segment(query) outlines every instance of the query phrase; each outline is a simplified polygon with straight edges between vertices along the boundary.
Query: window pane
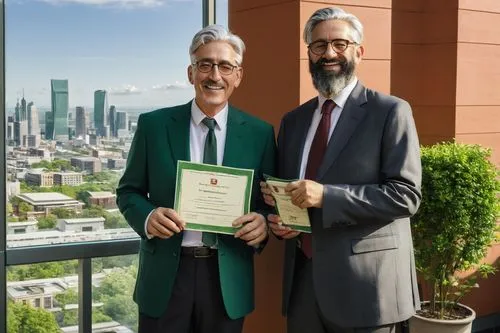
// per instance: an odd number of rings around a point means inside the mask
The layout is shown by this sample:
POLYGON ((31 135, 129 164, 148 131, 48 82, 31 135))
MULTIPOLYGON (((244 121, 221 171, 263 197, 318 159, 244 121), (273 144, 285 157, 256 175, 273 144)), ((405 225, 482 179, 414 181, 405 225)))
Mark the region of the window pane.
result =
POLYGON ((78 319, 78 278, 77 274, 78 266, 78 260, 51 262, 39 264, 12 266, 7 269, 7 333, 28 332, 58 332, 60 328, 77 325, 78 319))
POLYGON ((117 1, 113 0, 51 1, 28 1, 6 0, 6 42, 7 182, 7 245, 13 247, 137 237, 116 208, 115 188, 123 171, 139 114, 154 109, 188 102, 194 95, 193 88, 188 82, 186 69, 190 63, 188 50, 193 34, 201 28, 203 6, 187 1, 117 1))
POLYGON ((123 256, 100 258, 93 259, 92 263, 94 275, 93 276, 93 292, 92 297, 94 305, 92 315, 93 326, 103 328, 113 329, 120 332, 137 332, 138 318, 137 306, 132 299, 136 276, 138 261, 138 255, 123 256))
POLYGON ((226 27, 228 27, 228 0, 216 0, 216 24, 222 25, 226 27))

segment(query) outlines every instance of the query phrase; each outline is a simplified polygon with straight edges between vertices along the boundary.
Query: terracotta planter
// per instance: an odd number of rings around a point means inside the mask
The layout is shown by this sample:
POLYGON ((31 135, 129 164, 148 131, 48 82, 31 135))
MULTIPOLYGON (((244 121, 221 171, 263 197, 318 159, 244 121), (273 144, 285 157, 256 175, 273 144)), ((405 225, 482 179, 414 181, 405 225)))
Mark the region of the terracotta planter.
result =
MULTIPOLYGON (((468 317, 463 319, 453 320, 444 320, 428 318, 423 317, 416 314, 409 321, 410 333, 471 333, 472 327, 472 323, 476 316, 475 311, 468 307, 462 304, 458 305, 469 310, 472 314, 468 317)), ((422 303, 428 303, 427 301, 422 303)))

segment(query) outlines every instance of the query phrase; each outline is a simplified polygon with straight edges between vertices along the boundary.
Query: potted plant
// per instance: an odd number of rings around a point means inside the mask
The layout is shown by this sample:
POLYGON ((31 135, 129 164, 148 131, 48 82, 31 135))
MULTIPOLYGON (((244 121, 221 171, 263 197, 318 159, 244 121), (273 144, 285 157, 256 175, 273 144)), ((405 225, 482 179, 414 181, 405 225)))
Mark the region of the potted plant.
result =
POLYGON ((470 332, 475 314, 473 310, 460 304, 460 299, 469 291, 477 286, 476 279, 477 275, 484 277, 494 272, 495 268, 481 262, 494 239, 499 210, 499 196, 500 186, 497 168, 489 161, 490 151, 479 146, 449 142, 421 148, 421 153, 423 174, 422 179, 422 203, 417 213, 412 219, 412 229, 417 270, 430 287, 430 300, 422 303, 422 308, 410 321, 410 333, 423 333, 470 332), (475 274, 456 276, 460 272, 469 272, 473 269, 477 270, 475 274))

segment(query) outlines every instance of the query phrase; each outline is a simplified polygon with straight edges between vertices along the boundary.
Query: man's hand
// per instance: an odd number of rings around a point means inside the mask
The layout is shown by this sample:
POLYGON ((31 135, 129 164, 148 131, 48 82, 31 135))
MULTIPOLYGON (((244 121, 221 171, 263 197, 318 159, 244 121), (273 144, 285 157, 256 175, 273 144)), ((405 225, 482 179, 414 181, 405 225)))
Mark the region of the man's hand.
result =
POLYGON ((263 241, 268 237, 267 228, 266 222, 264 217, 260 214, 253 212, 242 216, 237 219, 232 223, 233 227, 241 227, 241 229, 236 232, 234 236, 235 238, 239 238, 246 241, 247 245, 253 246, 257 245, 263 241))
POLYGON ((186 224, 178 215, 175 210, 169 208, 157 207, 150 216, 147 222, 147 233, 153 236, 158 237, 162 239, 167 239, 174 235, 174 233, 179 233, 184 229, 186 224))
POLYGON ((262 181, 260 183, 261 191, 263 195, 264 200, 267 205, 274 207, 275 205, 275 201, 272 195, 271 196, 271 191, 267 183, 262 181))
POLYGON ((281 225, 281 220, 280 216, 273 214, 269 214, 268 216, 269 226, 272 232, 278 237, 285 239, 290 239, 296 237, 301 233, 298 231, 293 230, 289 227, 281 225))
POLYGON ((288 184, 285 189, 286 193, 290 195, 292 199, 292 203, 297 206, 301 208, 308 208, 312 207, 321 208, 323 204, 323 195, 324 187, 322 184, 315 182, 311 180, 298 180, 288 184))

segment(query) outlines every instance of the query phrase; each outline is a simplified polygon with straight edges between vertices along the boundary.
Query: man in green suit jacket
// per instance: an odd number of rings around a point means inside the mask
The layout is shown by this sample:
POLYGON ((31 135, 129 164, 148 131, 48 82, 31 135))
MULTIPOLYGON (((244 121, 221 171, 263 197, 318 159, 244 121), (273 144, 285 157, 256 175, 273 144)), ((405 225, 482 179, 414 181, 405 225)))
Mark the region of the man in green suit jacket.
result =
POLYGON ((253 255, 261 249, 267 240, 267 226, 263 214, 266 208, 259 192, 259 183, 264 173, 273 174, 275 161, 275 138, 272 126, 229 105, 228 100, 233 90, 239 86, 243 75, 242 58, 245 46, 241 39, 220 26, 207 26, 194 36, 190 49, 191 64, 188 68, 188 76, 195 89, 195 99, 186 104, 158 110, 141 115, 130 151, 126 169, 117 189, 117 201, 119 208, 132 228, 141 236, 139 268, 134 298, 139 307, 139 333, 169 332, 182 333, 236 333, 242 330, 244 316, 254 310, 254 280, 253 255), (240 228, 235 235, 217 234, 215 244, 206 241, 206 233, 185 230, 185 223, 173 208, 176 182, 177 161, 207 162, 207 149, 208 145, 216 152, 211 163, 231 167, 254 169, 251 212, 235 220, 233 226, 240 228))

